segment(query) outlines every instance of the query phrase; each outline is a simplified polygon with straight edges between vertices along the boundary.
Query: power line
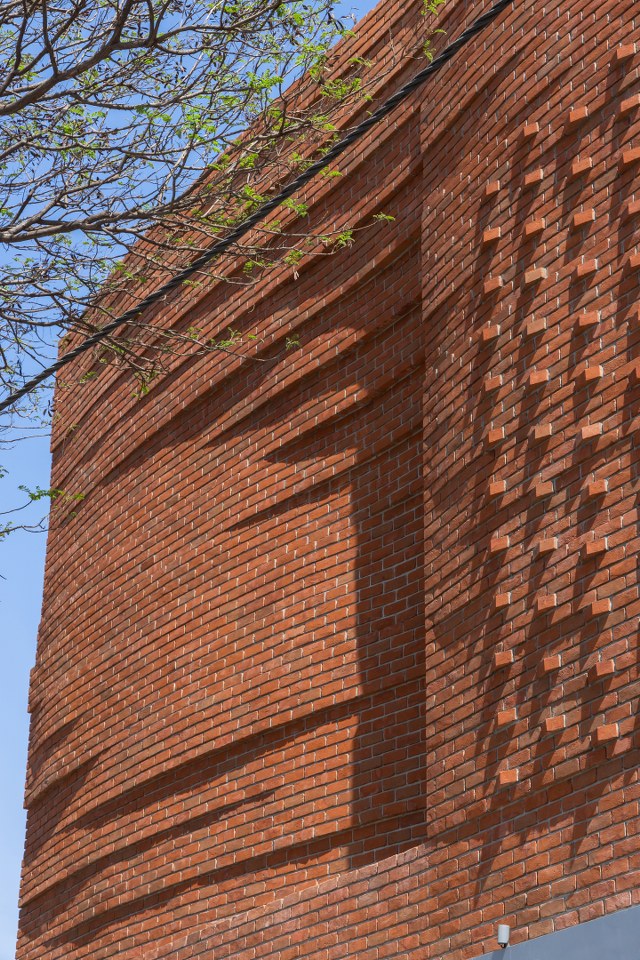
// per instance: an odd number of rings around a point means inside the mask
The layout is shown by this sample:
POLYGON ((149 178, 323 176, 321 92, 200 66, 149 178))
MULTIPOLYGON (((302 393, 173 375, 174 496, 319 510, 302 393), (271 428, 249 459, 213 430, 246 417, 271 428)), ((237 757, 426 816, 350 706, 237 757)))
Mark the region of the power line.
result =
POLYGON ((317 160, 273 197, 267 201, 203 254, 136 305, 108 323, 50 365, 0 402, 0 412, 8 409, 61 369, 98 344, 123 325, 135 321, 142 313, 172 292, 217 257, 224 253, 285 201, 307 184, 320 172, 335 161, 347 148, 359 140, 451 60, 464 46, 485 29, 511 4, 514 0, 499 0, 482 14, 454 41, 446 47, 431 63, 412 78, 344 138, 333 145, 323 157, 317 160))

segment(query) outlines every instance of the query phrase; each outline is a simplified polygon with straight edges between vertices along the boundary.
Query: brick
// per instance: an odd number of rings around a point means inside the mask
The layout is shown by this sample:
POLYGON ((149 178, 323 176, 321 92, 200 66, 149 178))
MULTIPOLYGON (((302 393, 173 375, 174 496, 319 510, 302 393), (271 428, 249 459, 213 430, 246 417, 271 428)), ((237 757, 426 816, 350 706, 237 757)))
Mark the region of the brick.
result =
POLYGON ((594 222, 596 218, 595 209, 591 208, 585 210, 576 212, 573 216, 572 221, 572 225, 574 229, 579 228, 594 222))
POLYGON ((489 391, 493 391, 499 389, 503 383, 503 376, 499 374, 485 377, 483 383, 485 390, 489 391))
POLYGON ((497 610, 503 609, 509 606, 511 602, 511 592, 503 592, 495 595, 494 601, 494 605, 497 610))
POLYGON ((586 365, 576 371, 577 379, 584 381, 586 383, 591 383, 600 380, 604 374, 603 367, 598 364, 590 364, 586 365))
POLYGON ((597 682, 613 675, 615 671, 614 662, 609 659, 604 659, 596 662, 589 670, 588 676, 591 683, 597 682))
POLYGON ((571 125, 575 125, 589 118, 589 110, 587 105, 582 105, 572 109, 569 114, 569 122, 571 125))
POLYGON ((500 771, 498 775, 498 779, 500 786, 508 786, 518 784, 519 777, 519 773, 517 769, 506 769, 500 771))
POLYGON ((620 114, 624 115, 625 114, 631 112, 640 107, 640 92, 622 100, 620 107, 620 114))
POLYGON ((592 424, 586 424, 580 428, 580 439, 583 441, 593 440, 602 435, 603 427, 601 423, 594 423, 592 424))
POLYGON ((490 482, 489 487, 489 494, 491 497, 495 497, 503 495, 506 491, 506 481, 502 480, 495 480, 490 482))
POLYGON ((555 594, 547 594, 545 595, 539 595, 536 599, 536 610, 540 613, 554 609, 557 605, 557 598, 555 594))
POLYGON ((494 227, 492 228, 487 228, 483 233, 483 237, 482 239, 484 244, 491 244, 497 242, 501 237, 501 227, 494 227))
POLYGON ((532 139, 539 133, 540 129, 539 123, 536 121, 531 121, 524 124, 522 130, 522 134, 524 139, 532 139))
POLYGON ((624 217, 628 219, 636 216, 640 215, 640 199, 636 200, 630 200, 626 206, 624 210, 624 217))
POLYGON ((555 551, 558 547, 558 540, 556 536, 539 540, 536 545, 538 554, 547 554, 555 551))
POLYGON ((631 148, 623 151, 621 155, 621 165, 624 167, 632 166, 640 162, 640 146, 635 148, 631 148))
POLYGON ((505 431, 503 427, 496 428, 489 429, 487 436, 487 440, 488 444, 492 446, 497 444, 501 442, 505 439, 505 431))
POLYGON ((534 387, 542 385, 549 382, 549 370, 534 370, 529 373, 527 377, 527 382, 530 387, 534 387))
POLYGON ((509 650, 503 650, 494 652, 494 668, 499 669, 504 669, 511 665, 514 661, 513 651, 509 650))
POLYGON ((614 54, 614 61, 617 63, 623 62, 633 57, 636 52, 636 47, 635 43, 626 43, 618 46, 614 54))
POLYGON ((547 322, 545 317, 535 317, 528 320, 526 326, 526 332, 528 336, 532 336, 547 330, 547 322))
POLYGON ((604 598, 595 600, 590 603, 589 608, 591 615, 595 617, 607 614, 611 609, 611 602, 609 598, 604 598))
POLYGON ((543 730, 548 734, 559 732, 565 728, 565 717, 561 715, 547 717, 543 722, 543 730))
POLYGON ((533 437, 536 441, 540 441, 548 439, 552 436, 553 430, 553 424, 547 423, 535 425, 533 432, 533 437))
POLYGON ((512 708, 498 711, 497 716, 497 726, 505 726, 514 723, 516 720, 516 710, 512 708))
POLYGON ((607 552, 607 538, 602 538, 585 541, 584 550, 586 556, 589 557, 596 556, 607 552))
POLYGON ((640 251, 636 251, 630 255, 627 261, 629 268, 635 270, 640 269, 640 251))
POLYGON ((509 548, 510 542, 508 536, 493 536, 490 541, 489 548, 491 553, 497 553, 505 551, 509 548))
POLYGON ((593 169, 593 161, 590 156, 576 158, 573 162, 571 169, 571 173, 573 177, 578 177, 593 169))
POLYGON ((545 673, 550 673, 559 670, 561 666, 561 659, 559 655, 549 655, 542 658, 542 668, 545 673))
POLYGON ((588 259, 576 265, 574 273, 576 277, 580 279, 594 274, 598 268, 598 263, 597 259, 588 259))
POLYGON ((525 285, 529 285, 540 282, 542 280, 548 278, 548 272, 546 268, 542 267, 538 267, 536 268, 530 268, 529 270, 525 271, 524 280, 525 285))
POLYGON ((585 329, 597 325, 600 319, 598 311, 588 311, 578 315, 578 327, 581 329, 585 329))
POLYGON ((602 724, 594 731, 593 738, 594 744, 599 745, 616 739, 619 735, 618 723, 602 724))
POLYGON ((545 221, 542 217, 538 219, 530 220, 525 225, 524 232, 526 237, 531 237, 536 236, 544 232, 545 226, 545 221))
POLYGON ((484 192, 486 197, 491 197, 497 195, 501 189, 501 185, 499 180, 495 180, 487 183, 484 192))
POLYGON ((544 173, 543 169, 539 168, 538 169, 531 171, 524 176, 523 184, 526 189, 541 183, 544 179, 544 173))
POLYGON ((540 481, 534 485, 534 494, 537 499, 541 499, 549 496, 554 493, 554 485, 553 481, 540 481))
POLYGON ((496 292, 504 287, 504 282, 502 276, 496 276, 494 277, 489 277, 484 281, 483 290, 486 295, 496 292))
POLYGON ((587 485, 587 497, 592 499, 603 496, 608 492, 608 480, 604 478, 601 478, 590 481, 587 485))
POLYGON ((498 338, 500 334, 500 326, 495 324, 489 324, 480 329, 480 337, 483 343, 488 343, 498 338))

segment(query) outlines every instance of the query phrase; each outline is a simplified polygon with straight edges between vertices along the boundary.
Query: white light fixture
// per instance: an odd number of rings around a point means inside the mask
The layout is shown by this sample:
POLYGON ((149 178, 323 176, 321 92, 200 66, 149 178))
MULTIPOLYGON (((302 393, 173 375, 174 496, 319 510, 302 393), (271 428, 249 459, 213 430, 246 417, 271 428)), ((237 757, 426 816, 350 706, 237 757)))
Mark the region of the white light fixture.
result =
POLYGON ((505 949, 509 943, 510 935, 510 927, 506 924, 500 924, 498 927, 497 938, 499 946, 503 949, 505 949))

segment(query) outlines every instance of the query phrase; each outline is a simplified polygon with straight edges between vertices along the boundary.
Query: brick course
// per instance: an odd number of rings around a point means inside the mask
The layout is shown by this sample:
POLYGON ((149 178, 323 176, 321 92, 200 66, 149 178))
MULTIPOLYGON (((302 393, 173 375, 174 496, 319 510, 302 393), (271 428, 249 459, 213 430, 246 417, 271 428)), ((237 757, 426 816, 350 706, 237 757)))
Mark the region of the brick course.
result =
MULTIPOLYGON (((467 958, 494 947, 497 922, 512 922, 514 944, 639 902, 638 662, 638 297, 640 56, 629 41, 639 27, 634 1, 557 0, 539 13, 518 3, 429 86, 345 158, 342 179, 313 185, 308 195, 311 224, 366 222, 379 209, 397 218, 344 253, 275 271, 248 290, 181 294, 158 311, 157 323, 257 332, 260 363, 220 354, 178 365, 141 401, 115 368, 83 390, 57 392, 53 485, 84 491, 86 500, 54 518, 48 548, 43 619, 29 697, 32 718, 18 959, 242 957, 467 958), (287 354, 283 342, 298 333, 303 349, 287 354)), ((413 37, 418 8, 386 0, 362 23, 355 52, 389 60, 387 37, 413 37)), ((484 6, 449 0, 442 24, 453 38, 484 6)), ((379 97, 417 69, 416 60, 394 64, 379 97)))

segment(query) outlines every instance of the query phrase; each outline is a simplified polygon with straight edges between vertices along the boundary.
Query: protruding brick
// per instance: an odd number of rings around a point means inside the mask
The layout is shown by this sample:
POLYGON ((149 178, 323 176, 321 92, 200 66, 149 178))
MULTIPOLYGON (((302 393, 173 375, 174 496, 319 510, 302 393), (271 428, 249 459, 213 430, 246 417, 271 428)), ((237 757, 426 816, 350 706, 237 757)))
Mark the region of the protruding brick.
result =
POLYGON ((611 602, 610 598, 605 598, 601 599, 597 599, 591 602, 589 609, 592 616, 599 616, 604 615, 611 611, 611 602))
POLYGON ((613 58, 616 63, 622 62, 631 58, 635 55, 636 49, 635 43, 629 43, 625 44, 622 44, 617 47, 613 58))
POLYGON ((595 210, 593 207, 585 210, 576 212, 573 216, 572 223, 573 228, 577 229, 595 221, 596 217, 595 210))
POLYGON ((499 772, 498 778, 500 786, 504 786, 515 785, 519 779, 519 770, 514 768, 515 769, 506 769, 499 772))
POLYGON ((604 659, 596 662, 590 669, 588 673, 588 677, 591 683, 600 681, 614 674, 615 668, 613 660, 609 659, 604 659))
POLYGON ((534 489, 534 494, 537 499, 540 499, 552 495, 554 492, 554 482, 549 480, 547 481, 541 481, 535 484, 534 489))
POLYGON ((511 592, 497 593, 494 598, 494 605, 497 610, 503 609, 509 606, 511 602, 511 592))
POLYGON ((623 115, 634 110, 640 106, 640 92, 623 100, 620 105, 620 114, 623 115))
POLYGON ((592 440, 602 435, 603 430, 602 423, 586 424, 580 430, 580 438, 584 441, 592 440))
POLYGON ((578 327, 581 329, 585 329, 597 325, 599 322, 599 311, 586 311, 578 316, 578 327))
POLYGON ((547 554, 555 551, 558 546, 558 541, 557 537, 540 539, 537 543, 537 553, 541 555, 547 554))
POLYGON ((617 723, 613 723, 611 724, 604 724, 600 726, 594 731, 593 738, 594 742, 598 745, 617 739, 619 732, 619 728, 617 723))
POLYGON ((577 378, 587 383, 591 383, 597 381, 603 377, 604 373, 602 365, 596 364, 587 364, 578 369, 577 374, 577 378))
POLYGON ((488 228, 483 232, 483 236, 482 240, 484 244, 489 244, 497 242, 501 237, 501 227, 494 227, 492 228, 488 228))
POLYGON ((498 338, 500 334, 500 326, 496 324, 487 324, 480 330, 480 338, 483 343, 488 343, 498 338))
POLYGON ((587 485, 587 496, 591 499, 603 496, 608 492, 608 480, 603 478, 590 481, 587 485))
POLYGON ((608 548, 607 542, 607 538, 601 538, 586 541, 584 545, 584 552, 587 557, 591 557, 606 553, 608 548))
POLYGON ((513 651, 509 650, 505 650, 501 651, 495 651, 493 659, 495 669, 503 669, 511 665, 514 661, 513 651))
POLYGON ((629 218, 634 217, 640 214, 640 199, 629 201, 624 210, 624 217, 629 218))
POLYGON ((553 428, 551 423, 545 423, 543 424, 539 424, 534 427, 533 436, 536 441, 539 441, 547 439, 551 437, 553 432, 553 428))
POLYGON ((635 270, 640 269, 640 251, 636 251, 630 255, 627 262, 630 269, 635 270))
POLYGON ((508 549, 510 544, 509 537, 507 536, 493 536, 490 541, 489 548, 491 553, 497 553, 502 552, 508 549))
POLYGON ((505 437, 505 431, 504 427, 497 427, 489 430, 487 436, 487 441, 489 445, 495 445, 501 442, 505 437))
POLYGON ((525 123, 522 129, 522 135, 524 139, 532 139, 539 133, 540 127, 538 121, 534 121, 525 123))
POLYGON ((544 594, 546 595, 541 595, 536 598, 536 610, 540 613, 554 609, 557 605, 557 598, 556 594, 544 594))
POLYGON ((535 236, 543 232, 546 224, 544 219, 541 218, 529 221, 525 224, 524 233, 526 237, 530 237, 535 236))
POLYGON ((575 276, 580 279, 594 274, 598 268, 598 259, 588 259, 576 265, 575 271, 575 276))
POLYGON ((543 672, 548 673, 554 672, 560 669, 561 665, 561 657, 557 654, 545 656, 542 660, 542 666, 543 672))
POLYGON ((505 726, 514 723, 516 720, 516 710, 513 708, 498 711, 497 716, 497 726, 505 726))
POLYGON ((493 391, 501 387, 503 383, 503 379, 502 375, 499 374, 495 375, 489 375, 484 378, 483 384, 485 391, 493 391))
POLYGON ((634 165, 640 161, 640 147, 626 149, 622 152, 621 161, 621 165, 624 167, 634 165))
POLYGON ((577 158, 573 161, 571 169, 572 176, 575 177, 579 176, 589 171, 593 168, 593 161, 591 157, 587 156, 582 158, 577 158))
POLYGON ((489 496, 494 497, 500 496, 506 492, 506 480, 492 480, 489 485, 489 496))
POLYGON ((501 185, 499 180, 495 180, 487 183, 485 187, 485 197, 490 197, 494 196, 500 192, 501 185))
POLYGON ((525 188, 531 187, 538 184, 542 182, 544 178, 544 172, 542 168, 539 168, 530 172, 525 175, 523 183, 525 188))
POLYGON ((549 370, 536 370, 530 372, 527 377, 527 382, 530 387, 540 386, 548 382, 550 377, 549 370))
POLYGON ((589 115, 589 109, 585 104, 572 109, 569 114, 569 124, 574 125, 580 123, 587 119, 589 115))
POLYGON ((547 329, 547 320, 543 317, 535 317, 528 320, 526 326, 526 334, 529 336, 535 335, 542 332, 547 329))
POLYGON ((483 288, 485 295, 490 294, 499 290, 504 286, 504 282, 502 276, 496 276, 485 279, 483 286, 483 288))
POLYGON ((548 275, 548 270, 544 267, 538 267, 534 268, 531 268, 525 271, 524 280, 525 285, 528 285, 539 282, 544 279, 547 279, 548 275))
POLYGON ((548 717, 543 721, 543 730, 548 734, 558 732, 565 728, 565 718, 563 714, 558 716, 548 717))

